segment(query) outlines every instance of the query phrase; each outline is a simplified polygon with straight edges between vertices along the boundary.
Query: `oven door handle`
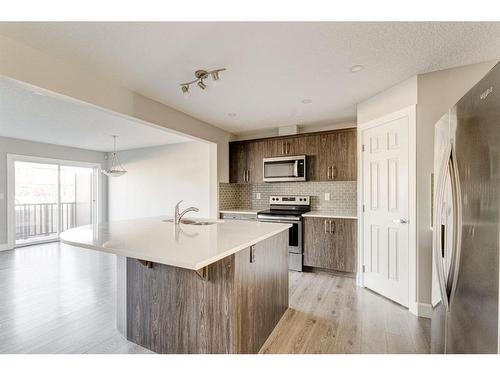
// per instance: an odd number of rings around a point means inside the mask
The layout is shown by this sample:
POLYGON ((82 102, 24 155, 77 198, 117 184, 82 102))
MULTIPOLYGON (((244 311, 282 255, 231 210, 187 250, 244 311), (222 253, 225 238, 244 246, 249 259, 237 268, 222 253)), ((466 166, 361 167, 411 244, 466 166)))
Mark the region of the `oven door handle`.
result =
POLYGON ((299 177, 298 174, 298 160, 295 160, 294 165, 294 177, 299 177))

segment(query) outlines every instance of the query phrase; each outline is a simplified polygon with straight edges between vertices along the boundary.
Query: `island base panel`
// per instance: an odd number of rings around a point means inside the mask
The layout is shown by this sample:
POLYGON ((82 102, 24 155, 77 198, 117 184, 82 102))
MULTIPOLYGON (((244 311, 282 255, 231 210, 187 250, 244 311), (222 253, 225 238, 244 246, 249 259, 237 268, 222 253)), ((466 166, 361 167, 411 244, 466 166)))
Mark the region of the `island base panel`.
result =
POLYGON ((288 307, 288 272, 287 251, 288 235, 285 231, 208 266, 208 278, 204 279, 194 271, 155 263, 152 268, 145 267, 135 259, 127 258, 127 339, 158 353, 257 353, 281 317, 288 307), (253 255, 252 263, 250 255, 251 251, 253 255))

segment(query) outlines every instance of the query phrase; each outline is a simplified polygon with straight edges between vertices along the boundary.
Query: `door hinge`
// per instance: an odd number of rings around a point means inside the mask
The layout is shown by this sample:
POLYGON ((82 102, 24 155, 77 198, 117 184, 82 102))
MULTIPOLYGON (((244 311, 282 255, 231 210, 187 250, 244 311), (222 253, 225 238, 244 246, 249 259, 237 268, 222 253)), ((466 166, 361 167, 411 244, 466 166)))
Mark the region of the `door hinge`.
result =
POLYGON ((362 152, 366 151, 365 150, 365 146, 366 145, 362 144, 362 152))

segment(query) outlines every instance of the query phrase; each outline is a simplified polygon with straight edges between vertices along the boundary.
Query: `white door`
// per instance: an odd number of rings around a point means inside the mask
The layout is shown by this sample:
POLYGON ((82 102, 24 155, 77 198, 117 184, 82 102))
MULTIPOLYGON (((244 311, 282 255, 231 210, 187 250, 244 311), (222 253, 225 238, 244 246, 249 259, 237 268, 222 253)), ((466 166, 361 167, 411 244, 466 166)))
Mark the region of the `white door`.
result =
POLYGON ((362 153, 363 181, 363 202, 364 206, 363 221, 363 242, 364 286, 408 308, 409 293, 408 289, 409 271, 408 262, 409 258, 408 251, 409 227, 408 223, 409 207, 409 177, 408 166, 409 144, 408 140, 409 126, 409 120, 408 115, 397 119, 388 121, 377 126, 363 131, 362 141, 364 149, 362 153))

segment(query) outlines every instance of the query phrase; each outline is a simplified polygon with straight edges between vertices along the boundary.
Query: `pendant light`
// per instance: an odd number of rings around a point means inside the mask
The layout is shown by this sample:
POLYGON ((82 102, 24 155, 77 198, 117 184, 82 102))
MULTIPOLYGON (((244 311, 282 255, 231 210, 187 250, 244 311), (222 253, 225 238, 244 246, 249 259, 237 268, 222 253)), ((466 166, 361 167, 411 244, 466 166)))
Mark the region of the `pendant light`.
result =
POLYGON ((119 177, 123 175, 127 172, 118 160, 116 153, 116 140, 118 136, 114 135, 113 134, 114 144, 114 150, 111 156, 110 166, 109 168, 102 171, 103 174, 110 177, 119 177))

